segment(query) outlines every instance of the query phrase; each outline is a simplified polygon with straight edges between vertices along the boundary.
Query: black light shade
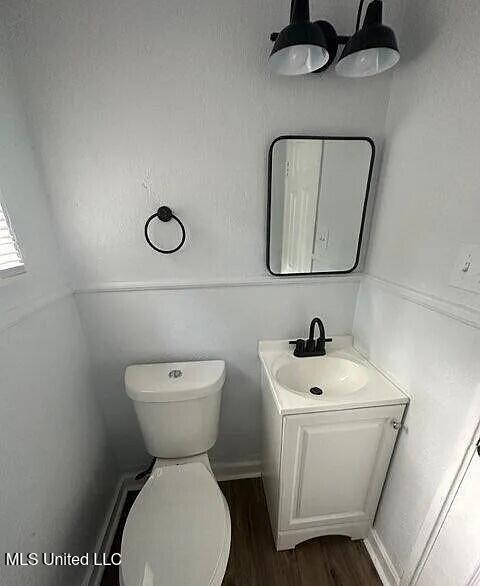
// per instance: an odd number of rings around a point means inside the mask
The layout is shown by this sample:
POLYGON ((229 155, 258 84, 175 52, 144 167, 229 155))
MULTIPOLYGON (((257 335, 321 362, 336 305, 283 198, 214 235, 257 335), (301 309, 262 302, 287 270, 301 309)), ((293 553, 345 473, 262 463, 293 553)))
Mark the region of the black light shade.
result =
POLYGON ((382 24, 382 14, 383 4, 381 0, 373 0, 368 7, 362 28, 351 37, 347 43, 336 66, 336 70, 339 75, 350 77, 365 77, 377 74, 391 68, 399 61, 400 55, 395 35, 392 29, 382 24))
POLYGON ((315 23, 302 23, 300 24, 292 24, 283 29, 279 34, 276 40, 270 56, 269 62, 271 69, 277 73, 285 75, 299 75, 309 73, 322 68, 329 60, 328 44, 321 28, 315 23))
POLYGON ((328 32, 323 25, 323 21, 312 23, 309 18, 309 5, 308 0, 292 0, 290 24, 274 37, 275 41, 269 60, 270 67, 274 72, 285 75, 301 75, 322 69, 331 59, 331 42, 328 32))

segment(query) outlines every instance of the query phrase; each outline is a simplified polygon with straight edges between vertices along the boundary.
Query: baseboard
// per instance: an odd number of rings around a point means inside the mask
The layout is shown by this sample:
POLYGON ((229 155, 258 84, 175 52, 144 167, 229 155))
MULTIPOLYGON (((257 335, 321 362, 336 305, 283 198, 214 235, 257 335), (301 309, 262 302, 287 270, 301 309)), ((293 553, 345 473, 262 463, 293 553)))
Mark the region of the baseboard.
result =
POLYGON ((400 578, 392 562, 384 545, 374 527, 370 532, 368 536, 364 541, 366 548, 384 586, 399 586, 400 582, 400 578))
POLYGON ((261 464, 260 460, 251 460, 253 461, 237 462, 229 462, 225 463, 219 462, 212 462, 211 464, 213 472, 217 481, 226 481, 250 478, 257 478, 261 476, 261 464))
MULTIPOLYGON (((130 474, 126 474, 121 476, 118 482, 110 505, 108 509, 98 537, 94 552, 100 558, 103 554, 107 554, 110 550, 123 508, 128 491, 141 488, 142 483, 135 480, 134 476, 130 474)), ((104 566, 90 566, 82 584, 84 586, 99 586, 103 576, 104 566)))

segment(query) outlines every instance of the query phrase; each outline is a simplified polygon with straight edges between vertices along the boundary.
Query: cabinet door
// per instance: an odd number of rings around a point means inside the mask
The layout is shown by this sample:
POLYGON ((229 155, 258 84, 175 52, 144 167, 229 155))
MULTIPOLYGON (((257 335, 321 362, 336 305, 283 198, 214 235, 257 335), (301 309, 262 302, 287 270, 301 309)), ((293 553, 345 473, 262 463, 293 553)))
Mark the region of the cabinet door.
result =
POLYGON ((394 422, 401 422, 404 405, 386 406, 310 414, 293 415, 285 417, 281 471, 280 514, 279 530, 298 529, 323 525, 372 521, 375 513, 398 431, 394 422))

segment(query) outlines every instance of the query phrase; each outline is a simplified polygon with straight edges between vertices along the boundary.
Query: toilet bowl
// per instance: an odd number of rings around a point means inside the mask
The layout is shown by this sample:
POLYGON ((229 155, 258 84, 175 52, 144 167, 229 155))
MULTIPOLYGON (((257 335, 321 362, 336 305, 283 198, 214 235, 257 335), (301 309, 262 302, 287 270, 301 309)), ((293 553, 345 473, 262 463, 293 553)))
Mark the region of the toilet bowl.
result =
POLYGON ((152 473, 137 497, 128 516, 122 538, 120 578, 122 586, 221 586, 229 556, 231 530, 228 505, 213 475, 206 451, 214 444, 217 436, 221 392, 225 378, 225 364, 222 360, 201 362, 137 365, 128 367, 125 376, 126 390, 134 405, 147 448, 156 459, 152 473))

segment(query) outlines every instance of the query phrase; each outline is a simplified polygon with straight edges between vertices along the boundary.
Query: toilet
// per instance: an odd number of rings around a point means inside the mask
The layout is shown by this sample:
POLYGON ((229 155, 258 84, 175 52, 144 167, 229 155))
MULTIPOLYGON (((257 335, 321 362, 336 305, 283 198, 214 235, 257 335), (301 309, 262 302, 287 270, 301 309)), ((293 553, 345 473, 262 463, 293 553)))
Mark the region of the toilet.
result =
POLYGON ((156 458, 153 470, 130 510, 122 537, 120 583, 124 586, 221 586, 229 557, 231 529, 228 505, 212 473, 207 452, 215 443, 217 437, 222 387, 225 380, 225 362, 220 360, 208 361, 134 365, 127 367, 125 374, 125 389, 133 403, 147 450, 156 458))

